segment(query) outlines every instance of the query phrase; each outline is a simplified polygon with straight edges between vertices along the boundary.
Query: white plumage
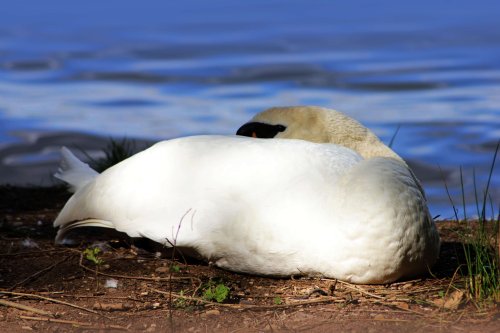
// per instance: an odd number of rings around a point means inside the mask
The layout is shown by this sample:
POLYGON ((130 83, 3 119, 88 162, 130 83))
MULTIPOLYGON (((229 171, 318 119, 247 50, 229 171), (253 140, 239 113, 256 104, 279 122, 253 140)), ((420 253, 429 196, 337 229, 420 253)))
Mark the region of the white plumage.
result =
POLYGON ((93 180, 98 174, 97 172, 81 161, 75 156, 71 152, 70 150, 63 146, 61 150, 62 159, 57 173, 53 176, 67 183, 70 187, 70 192, 75 192, 79 188, 81 188, 89 182, 93 180))
MULTIPOLYGON (((366 159, 361 152, 340 145, 289 139, 257 139, 229 136, 195 136, 161 142, 97 175, 90 175, 84 163, 69 163, 73 167, 59 173, 59 177, 77 188, 53 224, 59 229, 58 240, 69 230, 78 226, 98 226, 114 228, 133 237, 146 237, 168 246, 174 242, 177 246, 196 250, 202 257, 222 268, 252 274, 282 276, 305 274, 321 275, 357 283, 384 283, 426 272, 436 259, 439 249, 439 237, 428 211, 423 193, 413 174, 397 155, 387 157, 380 154, 366 159), (66 177, 65 173, 87 175, 88 177, 66 177)), ((65 152, 64 159, 74 160, 74 156, 65 152)), ((337 113, 326 110, 326 114, 334 117, 337 113)), ((320 112, 312 108, 313 115, 320 112)), ((280 116, 286 122, 287 116, 280 116)), ((287 130, 293 126, 287 123, 287 130)))

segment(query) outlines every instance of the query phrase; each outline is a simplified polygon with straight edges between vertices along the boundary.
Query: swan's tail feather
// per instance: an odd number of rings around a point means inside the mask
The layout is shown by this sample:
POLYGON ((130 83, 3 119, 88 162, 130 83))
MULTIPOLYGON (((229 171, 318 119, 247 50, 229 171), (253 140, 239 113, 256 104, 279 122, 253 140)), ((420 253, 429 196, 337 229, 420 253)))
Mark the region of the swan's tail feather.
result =
POLYGON ((87 164, 81 161, 66 147, 62 147, 61 151, 62 157, 58 171, 53 176, 67 183, 70 187, 70 192, 75 192, 84 186, 96 177, 99 174, 94 170, 87 164))
POLYGON ((62 225, 58 231, 55 240, 56 244, 62 243, 65 236, 67 232, 75 228, 84 227, 98 227, 111 228, 115 228, 112 222, 104 220, 96 219, 85 219, 87 220, 76 221, 70 222, 62 225))

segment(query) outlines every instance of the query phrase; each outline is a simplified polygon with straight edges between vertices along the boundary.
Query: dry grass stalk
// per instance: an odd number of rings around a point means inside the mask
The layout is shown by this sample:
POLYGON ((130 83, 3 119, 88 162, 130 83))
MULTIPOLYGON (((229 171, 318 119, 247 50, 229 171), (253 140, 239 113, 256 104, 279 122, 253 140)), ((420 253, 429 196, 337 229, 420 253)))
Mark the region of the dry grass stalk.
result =
POLYGON ((126 327, 121 326, 117 325, 108 325, 96 326, 92 323, 67 320, 48 318, 38 317, 22 316, 22 315, 18 318, 26 320, 39 321, 55 323, 66 324, 72 325, 78 327, 83 327, 86 329, 97 329, 101 330, 104 329, 123 330, 127 331, 130 330, 126 327))
POLYGON ((22 293, 15 292, 5 291, 0 290, 0 294, 4 294, 18 296, 40 299, 55 303, 64 305, 79 309, 88 312, 96 314, 100 314, 98 312, 70 303, 51 298, 34 294, 22 293))
POLYGON ((0 305, 3 305, 9 307, 15 308, 33 313, 48 316, 54 316, 52 313, 29 306, 12 302, 5 300, 0 299, 0 305))

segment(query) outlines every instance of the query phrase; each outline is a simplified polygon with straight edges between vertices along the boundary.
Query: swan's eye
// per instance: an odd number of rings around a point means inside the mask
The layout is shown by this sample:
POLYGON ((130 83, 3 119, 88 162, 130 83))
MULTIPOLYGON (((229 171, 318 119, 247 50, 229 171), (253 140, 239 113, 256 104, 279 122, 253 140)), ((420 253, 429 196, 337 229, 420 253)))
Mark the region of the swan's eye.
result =
POLYGON ((236 135, 252 137, 257 138, 274 138, 278 133, 286 130, 286 127, 282 125, 273 125, 264 123, 256 122, 251 122, 243 125, 237 130, 236 135))

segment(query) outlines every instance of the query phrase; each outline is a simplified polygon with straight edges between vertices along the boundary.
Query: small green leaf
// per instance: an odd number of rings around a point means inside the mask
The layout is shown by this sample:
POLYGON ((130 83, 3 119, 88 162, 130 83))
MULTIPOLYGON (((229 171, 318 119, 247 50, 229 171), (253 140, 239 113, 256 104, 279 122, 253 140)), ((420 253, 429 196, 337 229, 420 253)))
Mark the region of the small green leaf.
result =
POLYGON ((203 293, 203 298, 208 301, 215 301, 219 303, 220 303, 224 302, 227 298, 229 294, 230 288, 221 283, 220 283, 215 286, 213 282, 211 281, 207 284, 206 288, 203 293))
POLYGON ((173 265, 170 267, 170 271, 174 273, 179 273, 181 269, 179 265, 173 265))
POLYGON ((100 258, 98 258, 98 256, 101 251, 98 247, 93 247, 95 248, 88 248, 83 251, 83 254, 86 260, 93 262, 96 265, 101 265, 104 261, 100 258))

